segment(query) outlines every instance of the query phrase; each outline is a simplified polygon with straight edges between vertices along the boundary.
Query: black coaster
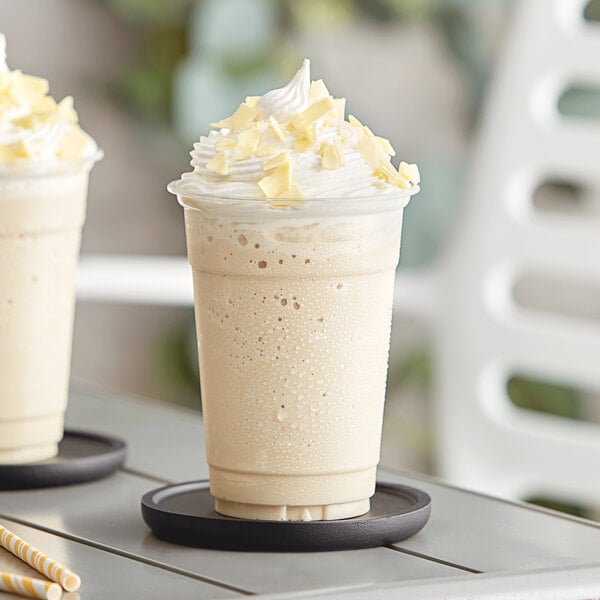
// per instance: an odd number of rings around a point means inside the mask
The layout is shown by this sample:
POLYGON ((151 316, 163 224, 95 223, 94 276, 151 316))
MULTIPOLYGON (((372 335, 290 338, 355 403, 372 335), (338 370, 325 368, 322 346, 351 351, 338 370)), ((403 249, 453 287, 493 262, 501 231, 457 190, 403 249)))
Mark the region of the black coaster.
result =
POLYGON ((213 499, 210 494, 208 480, 171 485, 148 492, 142 497, 142 514, 146 523, 158 538, 170 542, 197 547, 226 550, 297 552, 342 550, 366 548, 395 543, 410 537, 422 529, 428 520, 431 509, 431 499, 427 494, 417 489, 395 484, 379 483, 371 500, 371 511, 365 515, 345 520, 304 522, 290 521, 265 521, 238 519, 223 516, 214 512, 213 499))
POLYGON ((0 465, 0 491, 42 488, 69 485, 87 482, 103 478, 114 472, 123 464, 126 453, 125 443, 117 439, 95 434, 65 430, 63 439, 59 444, 59 452, 57 456, 44 462, 13 465, 0 465))

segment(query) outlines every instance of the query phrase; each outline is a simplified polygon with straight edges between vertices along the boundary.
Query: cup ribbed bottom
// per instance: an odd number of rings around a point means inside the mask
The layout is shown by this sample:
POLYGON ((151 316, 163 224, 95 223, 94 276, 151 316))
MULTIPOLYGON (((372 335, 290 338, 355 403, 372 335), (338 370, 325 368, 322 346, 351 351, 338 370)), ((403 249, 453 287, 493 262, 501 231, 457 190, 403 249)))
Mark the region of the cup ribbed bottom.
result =
POLYGON ((21 464, 38 462, 50 459, 57 455, 58 451, 58 444, 54 443, 30 447, 0 450, 0 464, 21 464))
POLYGON ((370 500, 368 499, 336 504, 305 506, 280 506, 251 504, 215 499, 215 511, 223 515, 246 519, 280 521, 300 521, 333 520, 344 519, 362 515, 368 512, 370 508, 370 500))

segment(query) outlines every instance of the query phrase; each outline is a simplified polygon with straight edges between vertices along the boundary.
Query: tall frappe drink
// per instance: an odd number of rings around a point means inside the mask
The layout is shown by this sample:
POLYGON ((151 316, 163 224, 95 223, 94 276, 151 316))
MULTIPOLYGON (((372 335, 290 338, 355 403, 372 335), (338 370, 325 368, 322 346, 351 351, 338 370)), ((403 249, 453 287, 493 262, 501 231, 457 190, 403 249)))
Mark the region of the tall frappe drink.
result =
POLYGON ((0 464, 22 463, 43 460, 54 456, 63 433, 63 420, 67 403, 74 305, 74 279, 85 212, 89 172, 99 154, 95 143, 79 128, 70 97, 57 104, 48 94, 48 83, 44 80, 7 69, 4 59, 4 37, 0 37, 0 219, 0 464))
POLYGON ((347 518, 368 512, 379 455, 387 367, 395 268, 398 261, 403 208, 419 182, 416 167, 402 163, 400 173, 391 167, 389 142, 377 137, 355 119, 344 121, 343 102, 332 98, 321 81, 310 83, 307 61, 288 86, 256 98, 248 98, 232 117, 215 125, 221 129, 200 140, 192 154, 195 171, 169 186, 184 207, 188 252, 194 275, 196 320, 207 453, 211 489, 217 512, 236 517, 275 520, 315 520, 347 518))

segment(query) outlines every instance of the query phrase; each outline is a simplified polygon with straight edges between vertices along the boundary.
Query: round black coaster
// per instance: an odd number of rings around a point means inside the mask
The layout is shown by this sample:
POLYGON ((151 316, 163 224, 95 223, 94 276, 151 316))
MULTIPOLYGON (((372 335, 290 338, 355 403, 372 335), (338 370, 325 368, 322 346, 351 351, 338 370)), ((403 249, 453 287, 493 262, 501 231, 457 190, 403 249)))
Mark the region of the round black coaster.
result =
POLYGON ((103 478, 114 472, 123 464, 126 453, 126 444, 118 439, 96 434, 65 430, 63 439, 59 444, 59 451, 56 457, 43 462, 12 465, 0 464, 0 491, 42 488, 69 485, 87 482, 103 478))
POLYGON ((299 552, 341 550, 366 548, 395 543, 410 537, 423 528, 429 517, 431 509, 431 498, 423 491, 402 485, 383 483, 377 484, 376 493, 371 499, 371 509, 369 513, 355 518, 331 521, 314 521, 310 522, 249 520, 226 517, 215 512, 207 480, 170 485, 148 492, 142 498, 142 514, 146 523, 158 538, 170 542, 191 546, 223 550, 299 552))

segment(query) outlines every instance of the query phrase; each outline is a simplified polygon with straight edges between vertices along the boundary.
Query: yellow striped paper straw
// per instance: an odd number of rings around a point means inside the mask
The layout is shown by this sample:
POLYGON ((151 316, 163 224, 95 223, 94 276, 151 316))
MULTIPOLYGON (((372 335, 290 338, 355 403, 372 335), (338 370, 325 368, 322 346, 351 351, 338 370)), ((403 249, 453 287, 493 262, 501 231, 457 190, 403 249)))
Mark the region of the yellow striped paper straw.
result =
POLYGON ((66 591, 71 592, 78 590, 81 584, 80 577, 44 554, 40 551, 23 540, 16 535, 0 525, 0 544, 1 546, 51 580, 60 584, 66 591))
POLYGON ((35 598, 45 600, 59 600, 62 596, 62 588, 56 583, 31 578, 2 572, 0 572, 0 590, 14 593, 31 598, 35 598))

